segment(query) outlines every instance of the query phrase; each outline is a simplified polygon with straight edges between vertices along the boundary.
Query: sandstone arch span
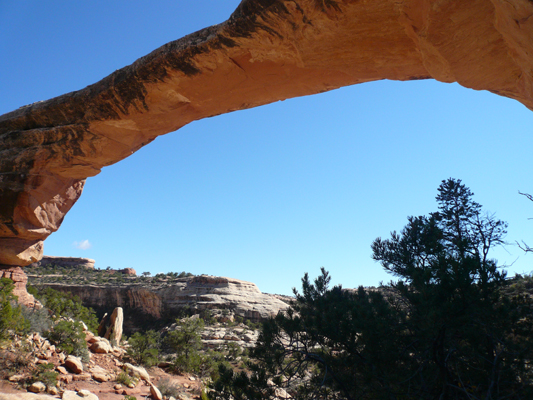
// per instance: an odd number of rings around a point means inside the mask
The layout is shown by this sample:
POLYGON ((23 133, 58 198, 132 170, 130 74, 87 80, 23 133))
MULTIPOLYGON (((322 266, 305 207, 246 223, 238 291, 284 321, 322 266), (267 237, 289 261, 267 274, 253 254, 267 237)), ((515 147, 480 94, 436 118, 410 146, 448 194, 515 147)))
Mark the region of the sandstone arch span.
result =
POLYGON ((42 241, 60 226, 64 216, 81 195, 85 178, 98 174, 103 167, 120 161, 158 136, 176 130, 194 120, 269 103, 278 100, 317 93, 348 85, 382 79, 404 80, 433 78, 443 82, 457 82, 466 87, 492 92, 515 99, 533 110, 533 2, 526 0, 473 0, 468 2, 448 0, 244 0, 227 22, 205 29, 168 44, 87 88, 13 111, 0 117, 0 264, 24 266, 42 257, 42 241))

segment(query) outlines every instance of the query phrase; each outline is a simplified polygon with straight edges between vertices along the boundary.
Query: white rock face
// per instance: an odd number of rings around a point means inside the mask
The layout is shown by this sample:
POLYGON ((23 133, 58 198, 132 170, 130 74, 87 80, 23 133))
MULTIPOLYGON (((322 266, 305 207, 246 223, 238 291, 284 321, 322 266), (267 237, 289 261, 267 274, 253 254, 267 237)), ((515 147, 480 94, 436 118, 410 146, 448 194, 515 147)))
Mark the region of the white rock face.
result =
MULTIPOLYGON (((177 315, 186 307, 193 307, 197 313, 206 310, 228 310, 227 315, 220 315, 224 319, 230 321, 238 316, 258 322, 276 314, 281 310, 285 310, 289 305, 274 295, 262 293, 257 286, 253 283, 231 278, 202 275, 200 276, 180 278, 171 282, 164 280, 155 284, 146 285, 142 283, 120 286, 72 285, 49 284, 48 286, 58 290, 74 292, 88 306, 98 308, 108 308, 121 307, 125 309, 138 311, 142 314, 147 314, 157 319, 164 315, 177 315)), ((105 326, 101 324, 99 331, 100 336, 105 334, 105 326)))
POLYGON ((258 321, 276 315, 278 311, 286 309, 288 305, 275 297, 262 293, 254 283, 244 281, 232 278, 201 275, 160 289, 156 292, 168 309, 179 309, 188 305, 195 304, 198 312, 207 309, 231 309, 237 315, 254 321, 258 321))

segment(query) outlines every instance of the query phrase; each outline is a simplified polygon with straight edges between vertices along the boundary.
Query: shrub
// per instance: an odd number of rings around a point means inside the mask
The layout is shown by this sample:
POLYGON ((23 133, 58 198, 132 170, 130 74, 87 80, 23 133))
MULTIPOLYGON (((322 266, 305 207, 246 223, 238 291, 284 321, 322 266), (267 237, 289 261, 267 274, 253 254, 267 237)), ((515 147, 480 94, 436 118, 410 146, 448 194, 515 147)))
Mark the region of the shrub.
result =
POLYGON ((135 381, 126 371, 123 371, 119 373, 116 379, 116 382, 124 385, 129 387, 130 386, 135 385, 136 382, 135 381))
POLYGON ((216 323, 217 322, 213 315, 211 310, 205 309, 207 310, 203 310, 200 314, 200 317, 203 319, 205 324, 208 325, 212 325, 216 323))
POLYGON ((155 365, 158 361, 158 357, 161 337, 160 334, 152 330, 150 330, 143 334, 139 332, 135 332, 128 340, 129 347, 126 353, 129 358, 138 364, 149 366, 155 365))
POLYGON ((61 351, 65 351, 66 353, 81 357, 83 362, 89 362, 89 356, 85 339, 85 334, 83 330, 83 325, 79 322, 75 322, 63 320, 57 323, 52 329, 45 334, 52 343, 58 347, 61 351))
POLYGON ((50 363, 44 364, 39 364, 33 374, 32 378, 30 378, 30 383, 36 382, 40 382, 44 383, 48 387, 52 386, 56 386, 59 373, 54 371, 54 364, 50 363))
POLYGON ((56 318, 65 317, 83 321, 87 325, 88 329, 95 333, 98 327, 98 320, 96 317, 96 313, 90 308, 83 306, 79 297, 69 293, 60 292, 51 288, 46 288, 46 289, 39 291, 38 298, 53 314, 56 318))
POLYGON ((158 386, 157 386, 162 395, 167 398, 171 397, 171 396, 175 398, 179 398, 179 386, 168 378, 164 378, 159 381, 158 386))
POLYGON ((34 332, 43 333, 50 330, 53 325, 53 321, 47 309, 43 308, 38 309, 21 306, 21 311, 22 315, 28 324, 28 332, 34 332))
POLYGON ((13 281, 7 278, 0 278, 0 339, 4 340, 9 337, 11 332, 20 332, 27 329, 27 325, 22 314, 21 307, 16 303, 17 297, 13 295, 14 284, 13 281))
POLYGON ((0 352, 0 378, 5 379, 14 373, 19 373, 24 370, 28 368, 33 363, 34 357, 29 351, 28 347, 21 347, 23 348, 18 348, 16 352, 8 351, 5 350, 0 352))

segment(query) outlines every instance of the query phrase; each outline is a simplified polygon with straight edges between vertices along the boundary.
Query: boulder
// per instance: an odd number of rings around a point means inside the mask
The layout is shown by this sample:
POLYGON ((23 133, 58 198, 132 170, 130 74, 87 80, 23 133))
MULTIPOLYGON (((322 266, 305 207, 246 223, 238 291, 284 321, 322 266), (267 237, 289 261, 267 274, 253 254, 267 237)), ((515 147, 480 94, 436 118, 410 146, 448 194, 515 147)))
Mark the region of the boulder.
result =
POLYGON ((106 354, 112 352, 112 347, 107 339, 103 338, 95 338, 97 339, 94 343, 93 342, 89 348, 93 353, 106 354))
POLYGON ((65 367, 61 366, 57 366, 56 368, 59 373, 63 375, 67 375, 68 373, 67 369, 65 367))
POLYGON ((111 379, 107 371, 101 367, 97 365, 90 368, 90 372, 93 379, 98 382, 106 382, 110 380, 111 379))
POLYGON ((163 400, 163 397, 161 393, 158 388, 151 384, 150 387, 151 398, 154 400, 163 400))
POLYGON ((46 391, 46 386, 44 383, 40 382, 33 382, 27 389, 28 391, 34 393, 41 393, 46 391))
POLYGON ((83 372, 73 376, 73 380, 76 381, 89 381, 92 379, 92 375, 88 372, 83 372))
POLYGON ((136 376, 144 380, 149 383, 151 383, 150 377, 145 368, 139 366, 135 366, 129 363, 125 363, 124 366, 127 371, 133 376, 136 376))
POLYGON ((17 374, 10 376, 8 379, 8 381, 13 382, 19 382, 25 379, 26 377, 24 375, 18 374, 17 374))
POLYGON ((66 357, 64 365, 67 369, 76 374, 79 374, 83 372, 83 365, 80 358, 73 356, 74 355, 70 355, 66 357))

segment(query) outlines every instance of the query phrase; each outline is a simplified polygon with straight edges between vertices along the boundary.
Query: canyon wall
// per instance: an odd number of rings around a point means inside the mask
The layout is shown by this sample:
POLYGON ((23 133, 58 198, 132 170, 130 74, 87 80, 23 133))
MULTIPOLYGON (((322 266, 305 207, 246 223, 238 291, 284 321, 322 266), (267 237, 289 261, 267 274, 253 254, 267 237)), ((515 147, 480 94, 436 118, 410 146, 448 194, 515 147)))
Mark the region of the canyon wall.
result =
POLYGON ((405 80, 434 78, 442 82, 456 82, 471 89, 486 90, 515 99, 533 110, 533 2, 526 0, 401 0, 244 0, 226 22, 207 28, 165 45, 87 88, 46 101, 28 105, 0 117, 0 265, 25 266, 42 258, 43 240, 59 228, 65 215, 81 195, 86 178, 99 174, 102 168, 122 160, 160 135, 176 130, 195 120, 253 107, 289 98, 323 92, 343 86, 382 79, 405 80))
POLYGON ((72 293, 80 297, 84 305, 91 307, 102 312, 112 310, 116 307, 123 307, 125 315, 126 322, 141 319, 156 321, 162 319, 174 319, 186 309, 195 314, 207 310, 228 310, 241 317, 257 322, 276 315, 278 311, 286 309, 288 305, 275 296, 262 293, 254 283, 231 278, 201 275, 193 277, 181 278, 171 284, 145 285, 141 284, 100 286, 91 284, 85 285, 44 284, 57 290, 72 293))

